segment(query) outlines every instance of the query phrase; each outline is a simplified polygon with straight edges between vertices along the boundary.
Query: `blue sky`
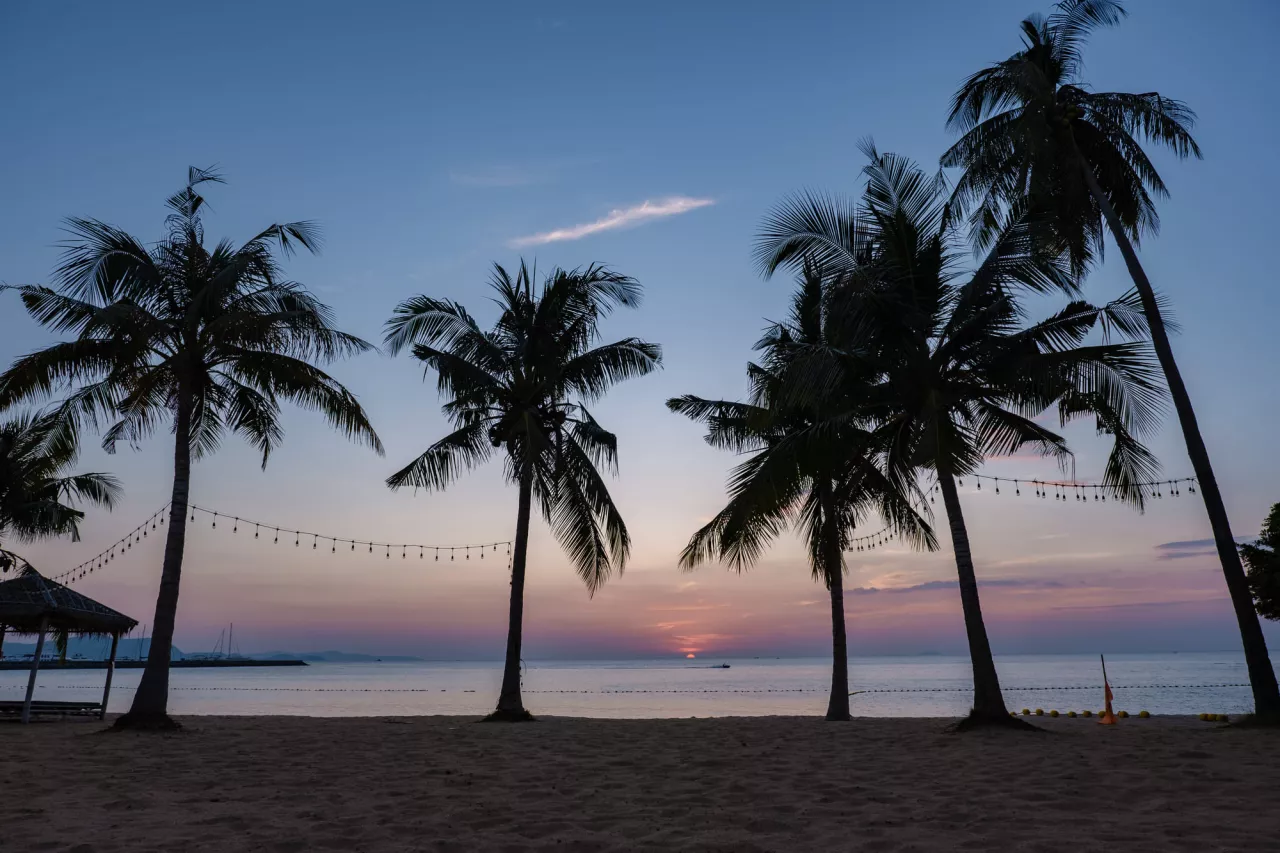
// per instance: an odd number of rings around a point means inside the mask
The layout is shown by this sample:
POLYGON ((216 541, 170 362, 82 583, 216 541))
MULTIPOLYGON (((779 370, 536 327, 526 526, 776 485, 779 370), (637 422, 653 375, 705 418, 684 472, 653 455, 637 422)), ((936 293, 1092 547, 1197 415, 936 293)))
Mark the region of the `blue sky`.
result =
MULTIPOLYGON (((531 654, 576 656, 585 646, 620 655, 697 649, 820 652, 829 642, 798 547, 782 541, 755 572, 740 578, 711 567, 681 576, 674 559, 687 536, 719 507, 729 458, 702 445, 697 427, 666 413, 661 401, 680 392, 735 396, 764 319, 784 313, 791 282, 761 280, 749 261, 752 236, 765 212, 786 193, 805 187, 856 193, 862 137, 931 165, 950 140, 943 123, 948 98, 962 77, 1017 48, 1017 21, 1040 6, 1020 2, 803 3, 649 4, 102 4, 13 2, 0 5, 0 281, 43 282, 56 263, 60 220, 69 215, 100 217, 149 240, 161 235, 164 198, 182 183, 187 165, 219 164, 230 184, 210 190, 209 235, 244 239, 274 220, 318 219, 328 239, 322 256, 293 259, 287 269, 333 305, 344 327, 373 340, 396 302, 419 291, 460 300, 483 318, 489 265, 535 258, 541 268, 604 261, 646 285, 645 306, 611 319, 606 335, 640 335, 666 346, 665 372, 618 388, 595 413, 621 436, 622 474, 614 489, 637 542, 629 572, 590 602, 544 530, 535 530, 528 624, 531 654), (561 231, 551 243, 522 239, 561 231)), ((1142 246, 1143 263, 1184 327, 1174 343, 1239 534, 1251 534, 1280 492, 1274 441, 1277 290, 1265 259, 1278 176, 1271 148, 1278 132, 1269 58, 1280 13, 1271 3, 1202 4, 1133 1, 1124 27, 1096 35, 1087 54, 1087 81, 1097 89, 1154 90, 1185 100, 1199 113, 1204 162, 1181 163, 1156 155, 1174 197, 1162 205, 1163 233, 1142 246)), ((985 598, 997 651, 1091 650, 1100 631, 1116 649, 1232 648, 1234 628, 1211 554, 1171 560, 1156 545, 1208 536, 1202 506, 1186 498, 1158 503, 1146 513, 965 495, 981 577, 1008 582, 985 598)), ((500 654, 507 587, 500 566, 433 569, 281 554, 213 530, 192 532, 178 644, 197 648, 232 619, 262 646, 367 648, 465 657, 500 654)), ((361 538, 453 543, 509 538, 515 503, 494 465, 443 495, 390 494, 381 481, 444 431, 434 390, 409 361, 370 355, 333 369, 365 401, 388 448, 386 460, 345 443, 304 412, 287 415, 288 439, 264 475, 250 450, 229 442, 216 461, 197 467, 193 500, 234 514, 361 538)), ((851 586, 907 589, 902 596, 854 596, 850 634, 868 652, 963 648, 955 590, 928 586, 954 571, 943 553, 851 555, 851 586)), ((85 452, 84 466, 118 472, 129 490, 123 507, 87 521, 84 541, 31 548, 49 568, 84 559, 167 501, 169 445, 162 434, 137 451, 85 452)), ((144 552, 84 587, 148 622, 160 563, 144 552)), ((0 300, 0 362, 52 340, 8 296, 0 300)), ((1070 430, 1082 479, 1098 476, 1104 449, 1087 427, 1070 430)), ((1088 296, 1101 301, 1129 287, 1117 255, 1088 281, 1088 296)), ((1190 472, 1175 424, 1153 440, 1171 478, 1190 472)), ((1052 464, 1020 459, 992 463, 991 473, 1052 477, 1052 464)))

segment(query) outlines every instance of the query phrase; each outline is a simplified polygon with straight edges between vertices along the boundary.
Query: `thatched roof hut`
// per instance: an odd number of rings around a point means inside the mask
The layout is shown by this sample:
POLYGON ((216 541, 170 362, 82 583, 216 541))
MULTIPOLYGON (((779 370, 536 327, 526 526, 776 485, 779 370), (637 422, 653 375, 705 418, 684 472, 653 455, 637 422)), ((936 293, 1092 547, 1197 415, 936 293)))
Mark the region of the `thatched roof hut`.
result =
POLYGON ((63 629, 72 634, 114 635, 127 633, 137 626, 137 621, 78 592, 32 571, 11 580, 0 582, 0 624, 19 634, 40 634, 42 630, 63 629))
POLYGON ((32 713, 91 713, 103 718, 109 696, 119 638, 137 626, 137 621, 82 594, 32 571, 14 579, 0 582, 0 632, 7 631, 17 634, 34 634, 38 637, 24 702, 0 702, 0 713, 21 713, 22 722, 28 722, 32 713), (51 629, 77 635, 107 635, 113 637, 102 704, 78 702, 33 702, 33 695, 46 635, 51 629))

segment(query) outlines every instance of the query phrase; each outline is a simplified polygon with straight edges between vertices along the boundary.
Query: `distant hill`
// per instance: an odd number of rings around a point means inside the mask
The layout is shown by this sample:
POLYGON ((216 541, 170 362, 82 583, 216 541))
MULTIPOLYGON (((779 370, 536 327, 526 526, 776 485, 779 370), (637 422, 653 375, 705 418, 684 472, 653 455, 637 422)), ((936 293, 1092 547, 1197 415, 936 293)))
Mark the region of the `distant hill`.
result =
MULTIPOLYGON (((276 651, 243 655, 248 658, 262 660, 301 660, 312 662, 416 662, 424 660, 420 657, 399 655, 376 655, 329 650, 307 653, 276 651)), ((72 637, 68 645, 68 657, 73 658, 77 656, 92 660, 100 660, 108 657, 111 639, 98 637, 72 637)), ((144 659, 150 647, 150 639, 132 638, 121 638, 117 652, 118 659, 144 659)), ((33 654, 35 650, 35 643, 17 642, 6 636, 2 651, 5 657, 12 658, 33 654)), ((171 658, 179 660, 196 653, 185 653, 174 645, 171 658)), ((52 643, 46 639, 45 650, 46 657, 55 653, 52 643)))
MULTIPOLYGON (((96 660, 107 659, 110 649, 110 639, 105 637, 72 637, 68 644, 68 657, 74 659, 77 655, 86 659, 96 660)), ((150 648, 150 639, 134 638, 121 638, 116 654, 118 659, 138 659, 145 658, 150 648)), ((37 645, 33 642, 18 642, 6 635, 2 651, 5 657, 16 657, 33 654, 37 645)), ((186 656, 179 647, 173 646, 170 659, 182 659, 186 656)), ((46 638, 45 656, 56 654, 51 641, 46 638)))

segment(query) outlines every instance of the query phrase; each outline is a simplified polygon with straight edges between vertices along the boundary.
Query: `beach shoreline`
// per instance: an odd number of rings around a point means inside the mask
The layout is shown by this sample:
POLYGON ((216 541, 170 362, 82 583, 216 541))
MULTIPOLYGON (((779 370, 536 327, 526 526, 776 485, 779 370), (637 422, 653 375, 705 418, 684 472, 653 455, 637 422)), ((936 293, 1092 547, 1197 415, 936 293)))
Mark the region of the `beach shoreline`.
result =
POLYGON ((0 812, 7 838, 31 850, 121 851, 494 850, 702 850, 719 851, 1019 849, 1252 850, 1280 834, 1280 810, 1272 809, 1273 792, 1280 788, 1280 731, 1223 727, 1187 717, 1131 719, 1109 728, 1086 719, 1034 718, 1048 734, 1004 732, 948 733, 945 720, 860 718, 847 724, 806 717, 740 717, 624 720, 548 717, 529 725, 479 724, 474 717, 189 717, 181 718, 186 731, 170 735, 103 733, 103 723, 50 721, 28 726, 0 725, 0 751, 7 763, 0 812))

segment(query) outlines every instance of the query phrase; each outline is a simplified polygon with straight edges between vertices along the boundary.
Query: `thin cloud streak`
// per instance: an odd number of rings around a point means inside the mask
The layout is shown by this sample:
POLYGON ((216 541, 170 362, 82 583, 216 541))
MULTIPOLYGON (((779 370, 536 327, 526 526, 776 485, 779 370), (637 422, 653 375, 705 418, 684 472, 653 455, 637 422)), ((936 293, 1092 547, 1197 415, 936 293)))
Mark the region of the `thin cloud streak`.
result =
POLYGON ((613 210, 605 216, 595 221, 514 239, 508 244, 514 249, 557 242, 577 240, 600 232, 633 226, 652 220, 681 214, 715 204, 714 199, 675 196, 654 200, 647 200, 631 207, 613 210))

